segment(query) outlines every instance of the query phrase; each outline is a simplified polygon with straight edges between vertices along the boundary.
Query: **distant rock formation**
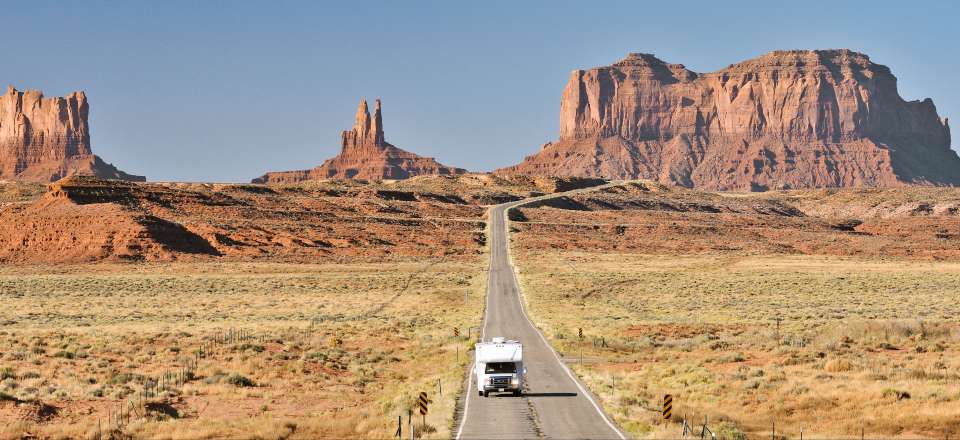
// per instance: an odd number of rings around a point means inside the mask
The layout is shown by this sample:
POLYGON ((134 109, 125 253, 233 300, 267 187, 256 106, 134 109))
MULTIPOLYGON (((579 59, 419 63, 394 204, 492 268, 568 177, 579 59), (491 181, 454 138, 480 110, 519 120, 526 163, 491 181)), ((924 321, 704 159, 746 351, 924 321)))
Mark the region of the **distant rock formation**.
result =
POLYGON ((398 148, 385 141, 381 111, 381 102, 377 98, 372 119, 369 112, 366 100, 362 100, 357 111, 353 128, 342 132, 341 153, 313 169, 278 172, 270 172, 251 181, 255 183, 293 183, 309 180, 332 179, 362 179, 366 180, 401 179, 422 175, 449 175, 464 174, 466 170, 443 165, 430 158, 420 156, 398 148))
POLYGON ((9 85, 6 93, 0 96, 0 180, 11 180, 51 182, 70 175, 94 175, 102 178, 135 181, 145 181, 144 177, 127 174, 100 159, 91 151, 88 121, 89 106, 84 91, 76 92, 66 97, 44 98, 42 92, 33 90, 21 92, 9 85))
POLYGON ((820 187, 859 187, 917 185, 960 186, 960 159, 950 147, 949 121, 940 119, 931 100, 905 102, 898 94, 897 80, 887 67, 871 62, 867 55, 847 50, 798 50, 773 52, 712 73, 698 74, 681 65, 664 63, 653 55, 634 53, 611 66, 573 71, 561 100, 560 138, 518 164, 495 172, 541 175, 584 176, 623 179, 644 178, 672 184, 716 190, 755 190, 820 187))

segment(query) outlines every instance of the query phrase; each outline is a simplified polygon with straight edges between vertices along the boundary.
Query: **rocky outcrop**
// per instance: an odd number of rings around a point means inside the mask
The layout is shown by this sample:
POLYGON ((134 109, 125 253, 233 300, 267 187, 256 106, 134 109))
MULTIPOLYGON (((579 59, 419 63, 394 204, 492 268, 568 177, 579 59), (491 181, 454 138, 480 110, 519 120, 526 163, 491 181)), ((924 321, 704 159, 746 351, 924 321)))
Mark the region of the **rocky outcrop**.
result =
POLYGON ((89 106, 84 91, 76 92, 66 97, 45 98, 41 92, 33 90, 22 92, 9 85, 6 93, 0 96, 0 180, 15 180, 49 182, 71 175, 86 174, 104 178, 137 181, 145 181, 144 177, 130 175, 105 162, 91 151, 88 120, 89 106))
POLYGON ((948 121, 940 119, 932 100, 906 101, 898 95, 896 79, 887 67, 871 62, 868 56, 848 50, 807 50, 799 51, 778 51, 710 73, 699 74, 679 64, 668 64, 651 55, 635 53, 611 66, 573 72, 561 98, 560 140, 548 144, 521 163, 496 172, 542 175, 573 175, 625 179, 642 178, 691 187, 725 190, 752 190, 821 187, 855 187, 915 185, 960 185, 960 159, 951 148, 948 121))
POLYGON ((342 132, 341 153, 313 169, 268 173, 260 177, 253 179, 252 183, 292 183, 310 180, 333 179, 362 179, 366 180, 403 179, 420 175, 449 175, 464 174, 466 170, 443 165, 431 158, 420 156, 398 148, 385 141, 382 119, 380 99, 377 99, 372 119, 365 100, 361 100, 352 130, 342 132))

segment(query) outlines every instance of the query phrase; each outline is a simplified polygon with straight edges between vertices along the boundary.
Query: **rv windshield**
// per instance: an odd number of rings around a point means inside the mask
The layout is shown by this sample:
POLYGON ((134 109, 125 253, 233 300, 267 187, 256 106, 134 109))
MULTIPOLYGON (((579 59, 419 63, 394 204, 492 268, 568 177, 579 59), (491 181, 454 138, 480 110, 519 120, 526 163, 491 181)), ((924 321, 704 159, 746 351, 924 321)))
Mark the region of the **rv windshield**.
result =
POLYGON ((494 362, 486 364, 485 373, 488 374, 512 374, 516 372, 516 367, 515 363, 511 362, 494 362))

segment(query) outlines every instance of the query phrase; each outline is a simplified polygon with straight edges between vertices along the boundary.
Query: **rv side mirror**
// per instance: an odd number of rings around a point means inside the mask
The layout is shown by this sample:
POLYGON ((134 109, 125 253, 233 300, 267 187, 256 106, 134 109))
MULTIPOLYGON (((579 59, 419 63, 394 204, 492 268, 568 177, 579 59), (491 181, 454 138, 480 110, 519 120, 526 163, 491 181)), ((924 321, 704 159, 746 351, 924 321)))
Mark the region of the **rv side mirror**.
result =
POLYGON ((523 369, 523 374, 526 375, 527 373, 527 369, 525 366, 523 369))

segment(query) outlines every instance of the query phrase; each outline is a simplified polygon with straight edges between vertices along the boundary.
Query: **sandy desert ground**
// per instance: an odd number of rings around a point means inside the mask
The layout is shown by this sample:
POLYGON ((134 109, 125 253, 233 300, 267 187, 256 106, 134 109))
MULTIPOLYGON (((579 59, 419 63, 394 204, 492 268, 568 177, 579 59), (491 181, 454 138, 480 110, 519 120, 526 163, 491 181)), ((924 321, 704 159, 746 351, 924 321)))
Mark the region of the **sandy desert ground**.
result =
POLYGON ((778 436, 816 438, 866 437, 945 438, 960 432, 960 390, 957 359, 960 348, 960 322, 956 316, 960 276, 956 210, 957 191, 931 189, 814 191, 755 194, 711 194, 640 183, 519 210, 513 223, 515 255, 523 288, 536 322, 626 431, 640 438, 675 438, 683 432, 677 419, 686 417, 699 435, 703 421, 721 438, 768 437, 775 422, 778 436), (656 411, 664 394, 674 395, 674 422, 664 422, 656 411), (577 329, 583 328, 584 341, 577 339, 577 329))
POLYGON ((7 267, 0 269, 0 294, 4 299, 0 337, 0 438, 18 438, 25 433, 52 438, 96 437, 97 433, 144 438, 243 438, 389 437, 419 391, 427 391, 434 402, 427 418, 427 438, 448 438, 454 398, 462 384, 465 341, 453 338, 452 327, 467 329, 480 323, 484 277, 481 259, 452 261, 435 258, 407 258, 389 262, 341 264, 230 263, 182 263, 7 267))
MULTIPOLYGON (((0 215, 7 226, 0 235, 0 324, 0 437, 18 438, 26 433, 54 438, 95 437, 97 433, 150 438, 221 437, 251 433, 261 438, 389 437, 419 391, 428 391, 434 401, 424 432, 428 438, 449 438, 470 335, 482 319, 486 258, 485 205, 597 183, 463 176, 394 182, 330 182, 275 186, 192 184, 114 184, 76 179, 54 185, 0 184, 0 215)), ((594 192, 559 198, 516 210, 512 216, 513 252, 533 318, 626 432, 641 438, 676 437, 681 425, 662 421, 656 412, 661 394, 674 394, 676 416, 686 415, 698 433, 704 417, 721 438, 765 437, 774 421, 779 435, 817 437, 946 437, 958 433, 960 324, 955 317, 960 273, 960 192, 951 189, 823 190, 752 193, 701 193, 647 182, 632 182, 594 192)))

